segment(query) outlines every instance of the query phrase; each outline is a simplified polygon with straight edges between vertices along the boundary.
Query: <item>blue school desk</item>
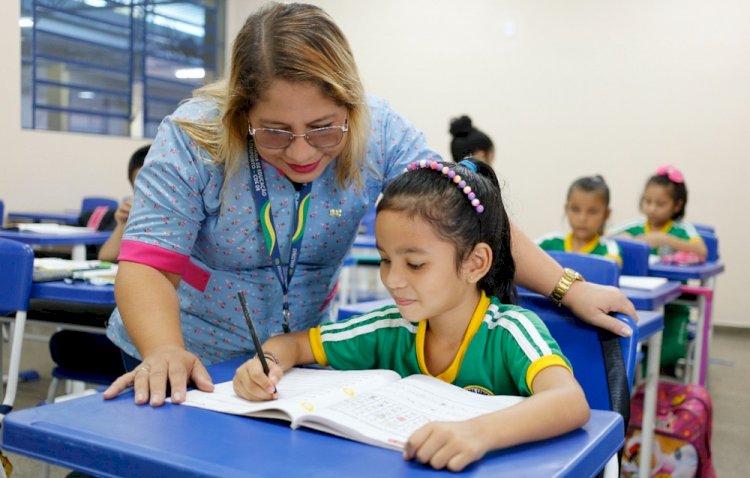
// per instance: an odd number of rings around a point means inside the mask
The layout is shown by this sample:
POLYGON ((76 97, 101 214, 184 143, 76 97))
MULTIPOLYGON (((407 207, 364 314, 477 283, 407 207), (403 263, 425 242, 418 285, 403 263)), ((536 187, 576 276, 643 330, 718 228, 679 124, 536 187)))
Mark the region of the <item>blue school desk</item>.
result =
POLYGON ((9 222, 53 222, 70 225, 77 225, 81 211, 71 211, 69 212, 9 212, 7 217, 9 222))
POLYGON ((72 246, 73 248, 71 255, 72 260, 86 260, 86 245, 95 245, 104 244, 111 234, 111 231, 96 231, 85 233, 59 234, 39 233, 35 232, 4 229, 0 229, 0 237, 13 240, 31 245, 72 246))
POLYGON ((693 349, 693 356, 688 358, 689 366, 689 373, 687 378, 690 383, 705 385, 708 369, 708 362, 713 325, 711 318, 711 304, 715 287, 716 276, 723 272, 725 268, 723 263, 717 262, 707 262, 695 265, 676 265, 658 262, 649 265, 649 276, 662 277, 675 281, 698 281, 699 286, 691 288, 689 292, 694 294, 695 300, 689 301, 691 305, 696 306, 698 311, 698 320, 696 327, 695 347, 693 349))
POLYGON ((115 305, 114 289, 114 285, 93 285, 86 281, 82 281, 76 280, 69 283, 59 280, 60 281, 38 282, 32 284, 30 299, 36 299, 65 302, 72 302, 93 305, 115 305))
MULTIPOLYGON (((99 476, 282 477, 302 476, 413 477, 446 475, 422 465, 403 461, 400 453, 367 445, 303 428, 292 430, 287 422, 246 418, 191 407, 168 404, 160 408, 134 405, 131 391, 111 401, 104 401, 99 394, 59 403, 13 412, 6 417, 2 429, 2 449, 99 476)), ((594 410, 590 420, 583 428, 555 438, 491 453, 464 471, 462 475, 476 477, 518 476, 537 477, 594 477, 622 445, 624 433, 622 418, 614 412, 594 410)), ((208 367, 215 382, 231 380, 235 370, 246 357, 208 367)))

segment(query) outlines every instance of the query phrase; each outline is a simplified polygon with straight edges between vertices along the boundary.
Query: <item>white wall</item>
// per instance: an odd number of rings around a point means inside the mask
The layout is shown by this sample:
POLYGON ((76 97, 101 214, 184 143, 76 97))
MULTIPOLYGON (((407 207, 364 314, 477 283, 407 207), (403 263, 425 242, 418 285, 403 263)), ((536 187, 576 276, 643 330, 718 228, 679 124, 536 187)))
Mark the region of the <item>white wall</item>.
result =
MULTIPOLYGON (((370 1, 330 0, 313 2, 328 10, 351 41, 367 90, 389 99, 396 108, 424 130, 433 148, 448 155, 448 120, 465 112, 496 141, 496 169, 502 177, 511 214, 531 237, 563 227, 562 204, 568 184, 578 176, 600 173, 609 181, 613 194, 613 224, 637 216, 637 202, 645 180, 658 164, 672 162, 686 174, 690 195, 687 219, 716 226, 726 273, 719 278, 715 312, 716 322, 750 326, 743 276, 750 267, 750 251, 740 244, 750 233, 745 211, 750 147, 750 32, 744 19, 750 17, 750 4, 742 0, 707 2, 700 0, 520 1, 502 0, 388 0, 370 1)), ((109 193, 115 197, 129 192, 123 169, 130 152, 143 142, 117 138, 21 131, 19 127, 19 62, 18 2, 0 2, 0 31, 8 74, 2 78, 7 96, 0 117, 0 138, 7 147, 0 174, 0 194, 9 209, 76 208, 82 194, 109 193)), ((261 2, 254 0, 228 0, 228 38, 232 39, 246 18, 261 2)))

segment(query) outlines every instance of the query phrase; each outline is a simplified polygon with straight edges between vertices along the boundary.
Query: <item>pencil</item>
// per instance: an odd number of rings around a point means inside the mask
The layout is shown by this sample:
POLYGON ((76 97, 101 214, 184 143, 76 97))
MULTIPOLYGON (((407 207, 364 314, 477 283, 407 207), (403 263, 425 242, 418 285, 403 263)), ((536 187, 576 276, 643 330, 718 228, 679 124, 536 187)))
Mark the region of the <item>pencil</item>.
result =
POLYGON ((250 314, 247 305, 243 292, 237 291, 237 297, 240 302, 244 316, 254 344, 257 356, 261 363, 264 372, 268 377, 270 370, 267 361, 263 353, 262 346, 250 314))

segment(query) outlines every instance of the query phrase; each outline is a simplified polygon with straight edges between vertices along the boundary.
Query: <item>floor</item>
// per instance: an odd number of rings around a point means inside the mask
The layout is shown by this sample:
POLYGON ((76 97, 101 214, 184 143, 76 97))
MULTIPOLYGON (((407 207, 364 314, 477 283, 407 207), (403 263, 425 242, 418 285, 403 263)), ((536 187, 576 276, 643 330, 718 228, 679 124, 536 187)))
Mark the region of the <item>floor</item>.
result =
MULTIPOLYGON (((750 329, 742 329, 717 327, 714 332, 709 373, 709 385, 714 407, 713 433, 712 444, 713 458, 718 478, 738 478, 747 476, 750 462, 747 445, 750 441, 750 360, 750 329)), ((44 338, 53 331, 52 326, 29 326, 29 333, 38 336, 38 340, 26 340, 21 369, 35 369, 41 374, 40 380, 20 384, 16 404, 17 409, 38 405, 46 396, 52 365, 44 338)), ((14 467, 13 478, 36 478, 42 476, 42 466, 40 462, 15 454, 8 454, 14 467)), ((70 470, 51 466, 51 478, 65 477, 70 470)), ((5 346, 3 362, 7 368, 7 346, 5 346)))

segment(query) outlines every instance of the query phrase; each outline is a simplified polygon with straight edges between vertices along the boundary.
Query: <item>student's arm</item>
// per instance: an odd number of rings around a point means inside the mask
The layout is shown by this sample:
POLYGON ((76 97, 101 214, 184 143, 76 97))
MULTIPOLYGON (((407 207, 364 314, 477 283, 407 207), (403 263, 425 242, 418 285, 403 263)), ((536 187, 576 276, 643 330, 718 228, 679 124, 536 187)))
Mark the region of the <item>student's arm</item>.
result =
POLYGON ((119 206, 115 214, 116 226, 111 235, 108 239, 101 247, 98 254, 98 259, 103 261, 116 262, 120 251, 121 242, 129 215, 132 203, 132 199, 125 199, 119 206))
POLYGON ((265 375, 260 360, 256 357, 247 361, 237 369, 233 381, 234 391, 241 397, 249 400, 260 401, 269 400, 277 398, 276 391, 276 386, 283 376, 284 372, 295 365, 309 364, 316 363, 309 338, 309 331, 300 331, 273 336, 262 345, 262 352, 265 356, 269 369, 269 376, 265 375))
MULTIPOLYGON (((604 286, 587 282, 575 281, 563 298, 562 303, 581 319, 591 324, 622 336, 632 335, 632 330, 620 321, 607 314, 614 311, 637 318, 634 306, 620 290, 614 287, 604 286)), ((512 240, 513 256, 516 263, 516 281, 521 285, 545 296, 549 296, 563 274, 563 268, 533 242, 516 226, 512 224, 512 240)))
POLYGON ((583 426, 589 419, 590 412, 584 393, 570 372, 562 366, 550 366, 539 372, 533 382, 534 394, 522 402, 509 408, 461 422, 432 422, 417 430, 408 440, 403 457, 408 460, 414 459, 437 469, 447 468, 453 471, 460 471, 471 463, 483 457, 488 451, 554 437, 583 426))
POLYGON ((180 277, 175 274, 163 272, 146 265, 123 260, 119 266, 115 284, 116 300, 127 332, 143 358, 141 365, 118 378, 104 393, 104 399, 112 398, 129 386, 134 385, 136 404, 142 404, 150 401, 151 406, 159 406, 164 403, 167 383, 171 384, 171 399, 177 403, 184 401, 188 379, 192 380, 201 391, 212 391, 213 387, 210 376, 198 357, 186 350, 181 330, 179 302, 176 290, 180 277))
POLYGON ((652 232, 636 237, 638 239, 648 243, 651 248, 657 248, 663 246, 667 246, 676 251, 684 251, 691 252, 705 259, 707 255, 707 249, 702 238, 696 238, 699 240, 690 240, 684 239, 662 232, 652 232))

